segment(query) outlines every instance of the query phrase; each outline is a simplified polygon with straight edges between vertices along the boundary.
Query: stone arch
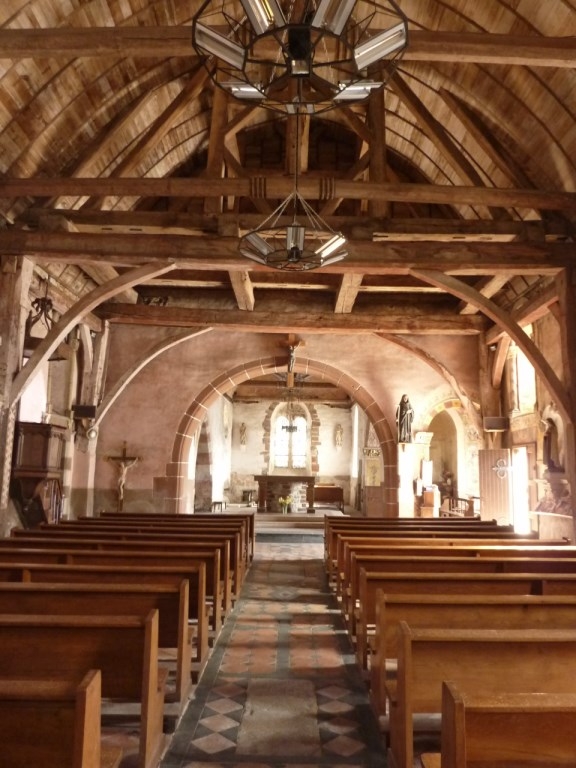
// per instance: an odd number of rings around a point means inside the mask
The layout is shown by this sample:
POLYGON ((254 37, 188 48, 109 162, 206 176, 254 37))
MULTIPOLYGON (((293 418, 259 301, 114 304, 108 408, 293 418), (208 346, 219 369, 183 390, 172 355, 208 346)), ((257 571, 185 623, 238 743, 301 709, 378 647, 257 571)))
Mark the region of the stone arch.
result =
MULTIPOLYGON (((174 439, 171 460, 166 469, 166 506, 170 512, 184 512, 183 499, 189 452, 193 443, 198 437, 209 408, 215 401, 242 382, 268 374, 284 372, 286 367, 286 358, 273 356, 249 361, 225 371, 204 387, 190 404, 183 415, 174 439)), ((320 377, 342 388, 358 405, 365 413, 372 424, 380 445, 383 464, 384 490, 384 517, 398 517, 398 478, 395 434, 379 404, 369 392, 354 378, 331 365, 308 358, 299 357, 295 362, 294 371, 320 377)))

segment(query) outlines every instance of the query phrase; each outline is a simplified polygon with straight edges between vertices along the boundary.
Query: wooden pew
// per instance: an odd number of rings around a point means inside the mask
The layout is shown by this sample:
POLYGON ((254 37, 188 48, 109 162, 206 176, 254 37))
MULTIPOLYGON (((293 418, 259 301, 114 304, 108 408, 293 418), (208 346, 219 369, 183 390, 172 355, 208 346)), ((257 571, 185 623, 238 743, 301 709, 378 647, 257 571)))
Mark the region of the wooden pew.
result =
POLYGON ((507 534, 502 534, 491 532, 480 535, 476 532, 462 532, 443 537, 438 533, 419 534, 413 535, 403 533, 398 535, 379 532, 369 536, 363 536, 340 534, 336 537, 336 557, 328 577, 332 583, 336 580, 336 574, 343 574, 345 558, 344 552, 347 547, 353 550, 362 546, 374 546, 378 544, 389 547, 425 546, 432 547, 444 547, 479 546, 487 547, 496 546, 523 547, 527 546, 545 548, 553 547, 557 549, 570 546, 568 542, 562 539, 536 539, 512 538, 507 534))
POLYGON ((47 529, 12 529, 11 537, 0 540, 0 547, 21 546, 43 546, 42 542, 59 542, 64 546, 74 546, 81 549, 83 544, 92 549, 103 549, 108 545, 118 547, 125 544, 124 549, 135 548, 143 552, 186 552, 192 555, 196 549, 203 551, 216 548, 220 550, 220 572, 221 592, 223 596, 223 609, 226 613, 232 609, 232 584, 239 579, 239 573, 233 574, 233 570, 238 568, 232 554, 232 543, 237 550, 239 540, 237 532, 229 533, 225 531, 216 533, 188 534, 172 533, 166 534, 142 533, 126 531, 95 531, 94 533, 73 531, 67 532, 61 528, 55 526, 47 529))
POLYGON ((32 679, 76 675, 89 668, 97 668, 102 672, 102 699, 140 702, 138 768, 156 768, 166 744, 163 728, 165 670, 160 669, 158 657, 158 610, 153 610, 147 617, 113 616, 57 616, 0 614, 0 678, 5 677, 32 679))
MULTIPOLYGON (((117 521, 91 518, 78 521, 63 521, 55 525, 46 523, 40 525, 33 529, 32 535, 39 535, 43 532, 67 536, 87 535, 96 536, 115 534, 121 539, 137 536, 141 538, 158 537, 164 541, 186 542, 200 540, 212 540, 214 536, 230 538, 230 574, 232 578, 231 591, 234 600, 239 593, 249 566, 249 551, 248 528, 245 520, 219 523, 211 519, 206 522, 196 521, 195 525, 157 522, 138 519, 131 521, 125 520, 117 521)), ((31 529, 14 528, 12 536, 28 536, 31 529)))
POLYGON ((19 546, 38 546, 39 540, 41 546, 50 541, 59 542, 64 546, 75 546, 82 549, 90 547, 92 549, 104 548, 107 544, 118 547, 125 543, 125 549, 136 546, 140 551, 165 552, 188 552, 192 555, 195 548, 205 550, 209 547, 216 547, 220 549, 220 578, 223 590, 224 612, 228 613, 232 608, 233 585, 239 583, 241 569, 237 558, 231 552, 238 549, 240 538, 237 532, 202 533, 202 535, 173 533, 169 534, 141 533, 128 531, 97 531, 92 534, 77 531, 68 533, 57 525, 44 529, 33 529, 13 528, 11 538, 0 539, 0 547, 19 546))
POLYGON ((184 569, 190 568, 190 579, 201 563, 205 566, 206 597, 210 605, 210 627, 216 633, 220 631, 225 611, 225 601, 223 585, 220 576, 221 569, 222 549, 226 547, 226 543, 211 547, 207 544, 202 548, 183 551, 179 548, 167 547, 158 552, 156 546, 147 544, 142 547, 136 543, 92 540, 86 543, 83 539, 64 542, 58 539, 54 541, 32 540, 20 545, 20 539, 0 539, 0 563, 18 562, 91 565, 106 564, 115 565, 180 567, 184 569), (12 545, 2 546, 4 541, 12 542, 12 545))
POLYGON ((362 569, 360 573, 359 602, 356 619, 356 634, 357 656, 365 658, 368 645, 368 626, 375 625, 377 596, 379 590, 386 594, 428 594, 535 595, 543 595, 546 582, 552 585, 561 584, 565 594, 576 593, 576 574, 510 573, 411 573, 391 573, 369 572, 362 569))
POLYGON ((441 754, 423 754, 422 761, 424 768, 481 768, 488 765, 500 768, 516 768, 520 765, 524 768, 565 768, 574 765, 576 753, 576 695, 549 693, 502 693, 492 696, 478 695, 472 692, 464 692, 452 682, 444 682, 442 688, 442 717, 441 754))
POLYGON ((454 557, 487 558, 501 557, 507 560, 516 557, 520 559, 541 559, 545 560, 576 559, 576 547, 566 545, 546 547, 525 545, 521 546, 505 544, 472 544, 464 542, 449 546, 438 546, 438 540, 434 540, 431 546, 426 545, 412 546, 398 546, 380 542, 368 544, 364 543, 359 544, 354 540, 344 541, 342 555, 342 570, 338 574, 334 587, 337 597, 345 608, 347 597, 352 593, 356 593, 357 567, 352 568, 352 559, 355 558, 355 567, 363 558, 418 557, 441 557, 450 556, 454 557))
POLYGON ((386 680, 386 690, 390 714, 390 748, 388 752, 388 765, 392 768, 413 768, 414 717, 421 713, 441 715, 442 707, 442 682, 451 681, 464 690, 470 690, 479 695, 496 696, 502 693, 576 693, 576 631, 550 630, 441 630, 413 628, 401 621, 398 660, 395 677, 386 680))
POLYGON ((373 532, 384 531, 392 531, 421 532, 424 537, 427 531, 438 530, 448 532, 498 529, 513 532, 512 526, 501 526, 494 521, 470 520, 425 519, 407 518, 386 519, 374 518, 339 518, 326 516, 324 524, 325 558, 328 567, 334 557, 336 540, 339 534, 369 537, 373 532))
POLYGON ((445 518, 371 518, 344 516, 331 516, 325 518, 324 525, 325 538, 329 540, 337 531, 356 530, 367 533, 376 528, 383 527, 401 529, 425 530, 429 528, 439 528, 443 526, 447 529, 456 529, 461 528, 466 530, 472 527, 479 529, 496 525, 513 530, 512 526, 499 524, 494 520, 483 520, 476 518, 449 519, 445 518))
POLYGON ((388 546, 438 546, 442 547, 453 546, 492 546, 503 545, 510 546, 557 547, 570 546, 566 540, 544 540, 529 538, 515 538, 509 534, 487 531, 483 533, 469 532, 450 533, 446 535, 436 531, 426 533, 416 532, 400 534, 396 532, 381 532, 374 532, 369 536, 359 536, 355 534, 337 534, 335 542, 335 557, 328 569, 329 581, 334 582, 337 573, 341 573, 343 569, 344 555, 344 548, 346 544, 353 548, 364 544, 373 545, 379 542, 388 546))
POLYGON ((369 683, 371 703, 378 718, 386 713, 385 689, 386 674, 388 669, 395 669, 398 655, 399 625, 402 621, 413 627, 423 627, 431 629, 576 629, 576 595, 547 597, 528 595, 463 594, 459 595, 425 594, 387 594, 379 591, 376 601, 376 619, 374 639, 371 648, 369 668, 370 674, 369 683))
POLYGON ((158 609, 159 614, 158 631, 160 649, 176 649, 174 692, 170 698, 179 704, 182 709, 187 702, 192 682, 192 629, 188 623, 189 593, 189 582, 183 579, 178 585, 121 583, 112 584, 94 583, 75 584, 67 583, 0 583, 0 614, 101 615, 132 615, 147 616, 152 609, 158 609))
POLYGON ((72 585, 81 584, 118 585, 121 590, 129 585, 151 586, 166 585, 176 589, 184 579, 188 584, 188 623, 195 632, 195 646, 193 658, 193 670, 198 677, 206 662, 209 651, 209 621, 206 604, 205 587, 205 563, 198 563, 195 567, 188 565, 185 570, 180 567, 162 566, 129 565, 110 563, 106 565, 89 565, 18 562, 8 563, 0 561, 0 583, 14 584, 20 582, 38 584, 66 583, 72 585))
POLYGON ((217 525, 222 520, 229 520, 233 521, 239 518, 246 521, 248 533, 250 561, 254 555, 256 538, 255 533, 255 512, 240 512, 220 513, 216 520, 211 512, 196 512, 192 515, 172 513, 126 512, 112 512, 102 511, 97 518, 87 517, 80 517, 79 520, 86 520, 99 519, 104 521, 113 520, 150 520, 161 522, 180 524, 181 522, 195 524, 196 521, 206 522, 210 521, 217 525))
POLYGON ((359 574, 362 569, 374 573, 512 573, 563 574, 576 573, 576 557, 572 559, 567 558, 521 557, 513 556, 508 558, 505 552, 491 557, 473 557, 463 549, 455 548, 450 555, 436 556, 433 549, 425 556, 361 556, 356 551, 352 553, 349 577, 349 587, 340 597, 343 612, 346 618, 351 636, 356 634, 356 614, 360 604, 359 585, 359 574))
POLYGON ((35 765, 44 768, 117 768, 122 758, 122 749, 101 744, 101 674, 99 670, 89 670, 82 679, 0 679, 0 736, 1 764, 7 768, 30 768, 35 765))

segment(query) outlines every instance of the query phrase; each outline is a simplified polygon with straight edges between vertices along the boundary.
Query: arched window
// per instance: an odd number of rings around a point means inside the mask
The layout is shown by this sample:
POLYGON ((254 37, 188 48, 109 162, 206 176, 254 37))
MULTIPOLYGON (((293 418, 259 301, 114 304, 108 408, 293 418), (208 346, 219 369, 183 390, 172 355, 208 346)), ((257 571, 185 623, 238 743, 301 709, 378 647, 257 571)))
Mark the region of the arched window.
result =
MULTIPOLYGON (((520 348, 511 342, 507 357, 509 397, 509 410, 513 413, 531 413, 535 410, 537 397, 536 388, 536 375, 533 366, 520 348)), ((533 335, 532 325, 522 328, 531 339, 533 335)))
POLYGON ((278 468, 303 469, 307 468, 308 450, 308 438, 307 419, 302 415, 296 415, 291 417, 284 411, 276 417, 274 429, 274 445, 273 450, 274 466, 278 468))

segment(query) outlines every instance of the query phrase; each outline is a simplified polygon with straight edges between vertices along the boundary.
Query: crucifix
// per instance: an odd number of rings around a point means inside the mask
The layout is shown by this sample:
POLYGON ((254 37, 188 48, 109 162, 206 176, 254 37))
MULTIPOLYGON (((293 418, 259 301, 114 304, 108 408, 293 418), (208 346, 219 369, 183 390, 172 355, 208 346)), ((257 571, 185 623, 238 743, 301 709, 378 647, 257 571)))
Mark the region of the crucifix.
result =
POLYGON ((292 334, 290 334, 287 341, 282 343, 288 347, 289 354, 287 366, 287 380, 286 385, 288 389, 294 388, 294 382, 295 378, 294 371, 296 349, 306 343, 298 339, 292 334))
POLYGON ((123 512, 124 493, 127 471, 141 461, 141 457, 127 455, 127 442, 124 440, 122 454, 119 456, 107 456, 106 460, 113 462, 117 466, 118 472, 118 481, 117 485, 118 491, 118 501, 117 512, 123 512))

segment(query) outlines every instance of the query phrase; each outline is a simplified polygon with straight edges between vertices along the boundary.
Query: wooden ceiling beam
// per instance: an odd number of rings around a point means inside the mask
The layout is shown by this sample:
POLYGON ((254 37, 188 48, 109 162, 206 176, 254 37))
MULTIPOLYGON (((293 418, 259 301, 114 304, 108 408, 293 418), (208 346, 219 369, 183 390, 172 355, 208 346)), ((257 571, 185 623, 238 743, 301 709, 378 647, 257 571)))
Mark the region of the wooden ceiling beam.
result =
MULTIPOLYGON (((568 238, 570 231, 569 225, 557 222, 503 220, 499 221, 447 219, 411 218, 366 218, 359 221, 358 217, 340 216, 330 216, 328 221, 334 229, 345 229, 351 238, 372 239, 375 231, 389 242, 400 240, 417 240, 449 241, 455 239, 462 241, 473 240, 531 240, 542 241, 568 238)), ((174 234, 190 234, 194 231, 232 236, 240 229, 253 229, 263 220, 259 214, 235 213, 225 213, 216 219, 195 213, 164 211, 123 211, 119 210, 103 211, 48 209, 41 207, 31 207, 23 212, 16 221, 19 226, 47 229, 64 228, 61 223, 64 219, 73 224, 78 231, 88 232, 117 231, 174 234)), ((237 176, 243 176, 243 170, 231 154, 227 151, 225 157, 237 176)), ((263 204, 262 211, 271 211, 270 205, 261 198, 255 198, 263 204)), ((362 167, 355 165, 358 174, 367 168, 364 162, 362 167)), ((326 219, 327 212, 323 206, 320 214, 326 219)))
POLYGON ((522 168, 501 145, 497 144, 495 134, 486 126, 477 113, 473 113, 470 108, 447 89, 443 88, 438 92, 440 96, 462 124, 466 131, 474 140, 478 147, 510 181, 514 185, 527 189, 534 188, 534 184, 522 168))
POLYGON ((335 308, 335 313, 347 314, 352 312, 353 308, 361 286, 363 278, 362 274, 348 273, 343 275, 336 299, 335 308))
MULTIPOLYGON (((118 276, 117 270, 111 265, 104 263, 94 263, 84 265, 83 270, 94 282, 97 285, 101 285, 113 279, 118 276)), ((78 232, 74 224, 66 218, 62 216, 52 216, 46 224, 47 231, 78 232)), ((134 303, 138 300, 138 295, 134 288, 127 288, 117 295, 116 300, 122 302, 134 303)))
MULTIPOLYGON (((33 58, 124 57, 168 58, 173 57, 192 57, 194 53, 191 42, 189 26, 173 27, 143 27, 135 26, 72 28, 68 26, 48 29, 0 29, 0 56, 8 59, 33 58)), ((405 61, 444 62, 515 65, 537 67, 574 68, 576 57, 576 39, 572 37, 553 37, 455 32, 429 32, 422 30, 410 29, 409 45, 403 56, 405 61)))
MULTIPOLYGON (((224 176, 224 155, 225 149, 224 140, 228 119, 228 96, 221 88, 214 89, 211 114, 209 125, 209 136, 206 168, 204 172, 206 180, 219 179, 224 176)), ((218 215, 224 210, 223 198, 207 197, 204 200, 203 210, 206 215, 218 215)))
MULTIPOLYGON (((366 170, 369 166, 370 162, 370 152, 365 150, 361 155, 346 173, 345 178, 353 180, 358 179, 366 170)), ((320 212, 321 216, 327 216, 333 213, 338 207, 342 201, 342 198, 335 198, 333 197, 322 205, 320 212)))
MULTIPOLYGON (((491 298, 507 283, 511 276, 505 272, 490 278, 482 278, 474 287, 480 294, 486 298, 491 298)), ((479 311, 478 307, 466 302, 461 302, 460 309, 460 314, 474 314, 479 311)))
MULTIPOLYGON (((511 318, 521 327, 525 327, 535 322, 543 317, 549 312, 553 311, 559 299, 558 294, 558 289, 555 284, 546 289, 518 309, 510 313, 511 318)), ((495 326, 486 333, 485 339, 486 345, 492 345, 498 343, 502 337, 507 335, 505 331, 499 326, 495 326)))
MULTIPOLYGON (((227 167, 228 175, 240 178, 246 178, 247 174, 245 169, 229 147, 224 146, 224 159, 227 167)), ((239 216, 234 213, 231 217, 227 216, 228 225, 225 231, 219 227, 219 233, 223 236, 237 236, 240 228, 239 216)), ((254 206, 263 216, 267 216, 271 213, 273 209, 271 205, 267 200, 260 197, 257 197, 252 200, 254 206)), ((256 228, 262 221, 262 216, 254 214, 252 224, 246 228, 256 228)), ((214 216, 205 216, 202 221, 214 222, 214 216)), ((224 220, 225 216, 217 216, 220 221, 224 220)), ((235 143, 234 139, 227 143, 235 143)), ((237 149, 237 142, 234 148, 237 149)))
MULTIPOLYGON (((214 270, 241 270, 247 268, 247 260, 238 253, 238 238, 170 235, 128 234, 110 233, 106 234, 30 231, 10 229, 0 231, 0 254, 26 256, 48 261, 57 260, 74 263, 106 263, 116 266, 132 267, 144 263, 177 263, 181 269, 214 270)), ((513 242, 499 243, 421 242, 416 249, 411 242, 386 243, 363 241, 348 241, 349 257, 342 262, 321 269, 323 273, 342 274, 348 272, 379 274, 406 274, 413 268, 436 269, 464 276, 492 275, 501 273, 518 274, 556 275, 559 270, 573 263, 573 245, 569 243, 513 242)), ((251 262, 251 270, 270 272, 269 268, 251 262)))
MULTIPOLYGON (((387 151, 386 116, 384 98, 384 89, 379 89, 370 93, 366 120, 369 127, 371 136, 369 156, 369 179, 374 182, 389 182, 388 172, 387 151)), ((390 201, 380 200, 372 200, 369 205, 369 214, 374 217, 390 217, 390 201)))
POLYGON ((253 311, 255 305, 254 288, 249 271, 231 271, 229 274, 232 287, 238 305, 238 309, 246 311, 253 311))
MULTIPOLYGON (((481 176, 462 152, 461 146, 456 145, 445 129, 424 105, 401 76, 397 74, 390 82, 388 86, 398 97, 404 106, 411 112, 419 127, 431 142, 457 173, 464 183, 468 183, 474 186, 480 187, 484 186, 481 176)), ((480 208, 477 212, 478 218, 488 218, 491 214, 498 218, 498 211, 494 212, 480 208)))
MULTIPOLYGON (((111 175, 118 178, 127 176, 137 168, 144 158, 153 151, 156 145, 160 143, 189 107, 189 105, 205 87, 208 76, 204 68, 199 66, 190 76, 180 93, 162 113, 158 115, 151 125, 122 158, 112 171, 111 175)), ((105 132, 109 141, 116 139, 120 130, 127 123, 123 120, 117 125, 105 132)), ((139 99, 129 113, 129 117, 132 121, 143 109, 143 103, 139 99)), ((91 199, 84 203, 83 208, 102 208, 103 199, 91 199)), ((148 100, 156 100, 156 91, 146 95, 148 100)), ((79 171, 74 173, 75 178, 79 176, 79 171)), ((98 152, 103 152, 101 147, 98 152)))
POLYGON ((99 317, 114 323, 161 326, 166 327, 187 327, 194 326, 227 329, 258 333, 332 333, 347 334, 384 333, 434 335, 475 335, 483 332, 487 326, 485 318, 478 316, 463 317, 447 313, 421 312, 418 307, 382 307, 378 312, 347 315, 328 313, 312 302, 308 302, 308 309, 301 311, 288 311, 289 304, 280 299, 267 309, 247 313, 240 310, 174 307, 167 306, 106 304, 100 306, 95 314, 99 317))
POLYGON ((302 174, 308 172, 309 160, 310 134, 310 116, 306 115, 290 115, 286 121, 285 156, 285 166, 286 172, 293 180, 297 171, 298 174, 298 185, 302 174))
MULTIPOLYGON (((57 259, 61 261, 81 264, 95 262, 130 267, 145 263, 177 263, 181 269, 216 270, 246 270, 247 260, 238 253, 238 238, 170 235, 128 234, 104 234, 11 230, 0 230, 0 254, 35 257, 38 261, 57 259)), ((573 245, 564 243, 515 242, 503 243, 447 243, 421 242, 416 249, 410 242, 386 243, 363 241, 348 241, 349 257, 342 262, 323 268, 322 272, 337 274, 349 272, 364 272, 372 274, 407 274, 411 268, 434 268, 463 276, 492 275, 501 273, 520 274, 556 275, 559 270, 573 263, 573 245)), ((269 268, 253 263, 250 270, 270 272, 269 268)))
MULTIPOLYGON (((25 178, 3 178, 0 190, 0 198, 7 198, 33 196, 56 197, 62 195, 89 196, 170 197, 190 197, 255 196, 254 186, 259 186, 261 195, 269 199, 284 199, 293 189, 293 179, 277 176, 245 179, 165 178, 47 178, 43 177, 25 178)), ((433 204, 511 207, 576 212, 576 193, 571 192, 505 188, 501 189, 481 187, 371 182, 333 179, 333 197, 357 200, 379 200, 433 204)), ((299 181, 300 192, 308 200, 321 200, 326 193, 327 179, 307 176, 299 181)))
MULTIPOLYGON (((286 396, 286 383, 282 380, 273 381, 253 379, 247 382, 239 384, 236 388, 233 395, 233 401, 252 401, 260 399, 271 400, 279 400, 286 396)), ((305 382, 296 382, 295 389, 295 395, 299 401, 307 402, 312 401, 346 403, 351 403, 350 398, 346 392, 340 388, 325 382, 305 382)))

